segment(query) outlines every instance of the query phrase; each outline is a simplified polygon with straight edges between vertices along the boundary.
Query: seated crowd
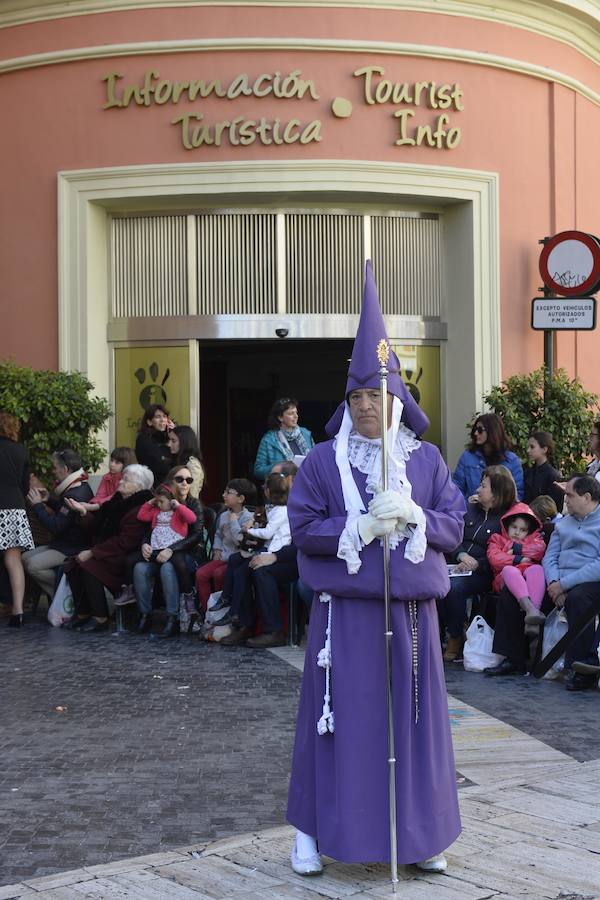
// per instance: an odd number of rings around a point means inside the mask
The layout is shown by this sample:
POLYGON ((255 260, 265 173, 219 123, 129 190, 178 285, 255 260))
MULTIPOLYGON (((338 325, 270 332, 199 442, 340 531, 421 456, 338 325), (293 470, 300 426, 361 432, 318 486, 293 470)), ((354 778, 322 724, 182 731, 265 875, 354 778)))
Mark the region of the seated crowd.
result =
POLYGON ((528 440, 528 455, 533 465, 523 473, 520 461, 510 450, 500 418, 490 413, 477 418, 471 433, 471 444, 462 456, 453 477, 467 500, 463 541, 448 558, 451 585, 448 595, 437 603, 446 662, 461 662, 469 617, 480 611, 494 628, 493 651, 502 661, 483 670, 490 677, 527 672, 539 648, 540 628, 553 608, 563 612, 566 629, 587 618, 588 624, 571 643, 565 653, 566 690, 577 691, 595 687, 600 673, 598 650, 600 631, 593 614, 600 611, 600 423, 594 423, 589 443, 594 457, 586 472, 563 477, 552 465, 553 439, 548 432, 535 431, 528 440))
MULTIPOLYGON (((288 398, 274 405, 271 418, 279 422, 280 430, 270 430, 276 443, 269 453, 274 459, 264 484, 266 506, 262 522, 255 483, 244 477, 228 481, 217 509, 203 506, 199 496, 205 478, 197 438, 191 426, 174 426, 165 407, 155 403, 145 411, 134 449, 119 446, 111 454, 108 473, 103 477, 94 496, 79 456, 69 448, 51 455, 55 486, 51 493, 23 468, 21 484, 27 485, 27 514, 31 523, 45 528, 43 543, 19 539, 22 547, 14 554, 4 551, 11 567, 16 554, 32 588, 52 601, 60 583, 73 599, 74 615, 62 624, 66 629, 85 633, 108 630, 111 606, 137 605, 139 615, 135 629, 138 633, 151 632, 159 622, 154 638, 171 638, 181 630, 200 630, 212 596, 213 616, 228 633, 226 643, 265 647, 285 643, 280 591, 299 580, 287 514, 287 496, 298 468, 292 459, 313 444, 309 431, 297 427, 297 402, 288 398), (163 607, 167 617, 156 611, 163 607)), ((20 606, 9 622, 14 628, 23 625, 22 596, 20 606)))
MULTIPOLYGON (((285 642, 284 593, 291 584, 309 612, 313 592, 300 581, 287 513, 287 498, 300 460, 314 444, 310 432, 298 426, 298 401, 284 397, 271 410, 269 430, 261 441, 254 474, 263 485, 266 508, 257 507, 257 486, 245 476, 231 479, 224 487, 221 504, 207 509, 199 499, 205 473, 196 435, 190 426, 174 426, 165 407, 156 403, 145 410, 135 449, 120 447, 112 451, 109 468, 94 496, 79 456, 67 448, 51 455, 55 487, 51 494, 35 479, 28 480, 27 511, 31 524, 43 529, 43 540, 23 542, 22 564, 31 582, 51 600, 60 581, 66 578, 76 611, 63 627, 84 633, 108 629, 110 599, 119 606, 137 605, 136 631, 168 639, 183 630, 219 638, 222 645, 279 646, 285 642), (163 606, 167 617, 155 612, 163 606)), ((567 689, 580 691, 596 685, 600 669, 598 650, 600 634, 592 613, 600 608, 600 423, 595 423, 590 439, 593 458, 586 473, 563 478, 552 464, 553 440, 548 432, 534 431, 527 444, 531 466, 525 470, 511 449, 501 419, 492 413, 478 416, 453 476, 466 501, 464 538, 449 557, 450 592, 437 602, 446 663, 461 661, 469 617, 480 611, 494 627, 493 650, 503 661, 484 670, 489 677, 526 672, 548 612, 559 608, 570 625, 589 612, 589 623, 570 645, 566 653, 567 689)), ((21 591, 16 554, 5 550, 6 568, 17 591, 21 591)), ((22 614, 17 612, 8 624, 22 625, 22 614)))

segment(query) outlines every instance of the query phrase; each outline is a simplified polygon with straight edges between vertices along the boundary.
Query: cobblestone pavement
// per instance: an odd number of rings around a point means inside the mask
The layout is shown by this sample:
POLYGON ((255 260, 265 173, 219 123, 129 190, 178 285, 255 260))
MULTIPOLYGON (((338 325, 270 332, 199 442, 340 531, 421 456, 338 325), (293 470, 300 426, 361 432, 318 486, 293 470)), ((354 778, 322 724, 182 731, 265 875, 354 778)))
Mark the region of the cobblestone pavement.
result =
POLYGON ((283 823, 300 673, 268 652, 208 645, 189 637, 153 642, 134 635, 83 635, 50 628, 40 622, 18 632, 0 626, 0 752, 3 763, 0 773, 0 883, 166 849, 283 823))
MULTIPOLYGON (((17 633, 0 627, 0 748, 4 763, 0 777, 0 885, 28 881, 23 893, 0 891, 0 900, 8 896, 64 897, 97 896, 190 896, 164 886, 184 860, 180 884, 209 897, 317 896, 320 887, 275 889, 268 879, 257 894, 245 882, 204 894, 202 878, 229 878, 227 865, 242 866, 242 857, 206 849, 216 863, 189 860, 193 848, 202 855, 211 840, 245 834, 245 844, 255 844, 263 861, 253 872, 282 876, 291 835, 279 830, 275 844, 262 830, 283 824, 300 673, 285 655, 204 645, 191 638, 156 643, 131 635, 86 636, 50 629, 39 622, 17 633), (30 879, 66 871, 63 887, 30 879), (117 882, 124 871, 138 873, 129 886, 117 882), (102 878, 111 872, 117 880, 103 893, 102 878), (132 861, 132 857, 160 853, 149 861, 132 861)), ((456 846, 453 865, 467 866, 455 877, 475 881, 464 888, 462 897, 501 897, 501 872, 492 890, 479 891, 485 880, 475 872, 477 836, 484 831, 483 846, 540 839, 566 814, 569 833, 561 865, 589 865, 589 859, 571 859, 573 845, 600 856, 600 807, 585 805, 587 793, 600 779, 600 764, 586 761, 600 758, 599 694, 569 695, 561 685, 527 678, 487 679, 452 665, 447 672, 457 765, 465 780, 460 794, 466 833, 456 846), (553 765, 565 781, 546 784, 553 765), (493 812, 504 831, 487 827, 493 812), (537 805, 530 819, 524 813, 533 797, 537 805), (575 809, 572 796, 584 803, 575 809)), ((361 885, 350 891, 345 867, 331 868, 336 886, 323 891, 329 897, 368 893, 369 867, 361 871, 361 885)), ((435 890, 421 879, 404 896, 459 898, 462 888, 435 890)), ((583 875, 577 885, 588 897, 595 896, 583 875)), ((539 897, 554 897, 547 878, 539 897)), ((386 876, 377 869, 378 883, 386 876)))

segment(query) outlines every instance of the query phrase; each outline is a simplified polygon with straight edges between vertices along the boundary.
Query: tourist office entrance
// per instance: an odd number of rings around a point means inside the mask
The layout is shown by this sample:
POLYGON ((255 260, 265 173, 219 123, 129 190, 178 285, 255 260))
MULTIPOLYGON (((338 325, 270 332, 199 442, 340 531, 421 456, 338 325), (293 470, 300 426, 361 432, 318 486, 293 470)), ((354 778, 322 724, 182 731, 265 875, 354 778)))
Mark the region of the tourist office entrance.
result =
MULTIPOLYGON (((143 407, 152 402, 163 402, 179 425, 190 422, 199 431, 207 476, 203 496, 206 502, 216 502, 228 477, 251 476, 258 443, 267 426, 267 414, 274 400, 280 397, 293 397, 298 400, 302 424, 311 431, 316 441, 326 439, 325 424, 344 395, 348 361, 352 347, 351 339, 275 339, 190 341, 186 344, 115 347, 116 444, 133 445, 143 407), (191 401, 195 393, 199 399, 197 413, 191 401)), ((394 341, 394 347, 401 360, 404 376, 412 392, 426 410, 432 423, 426 438, 440 444, 440 410, 439 345, 405 344, 394 341)))
POLYGON ((113 317, 107 328, 114 358, 115 443, 133 445, 142 409, 152 402, 164 402, 176 423, 189 423, 199 431, 208 476, 206 492, 218 496, 227 478, 252 475, 254 456, 272 404, 281 395, 297 398, 302 422, 318 440, 325 438, 325 424, 344 395, 345 375, 360 306, 367 248, 379 281, 381 299, 405 379, 432 421, 428 439, 441 445, 440 347, 447 333, 441 318, 444 290, 441 274, 442 236, 440 216, 434 212, 380 209, 367 211, 359 206, 347 208, 241 209, 111 217, 111 306, 113 317))

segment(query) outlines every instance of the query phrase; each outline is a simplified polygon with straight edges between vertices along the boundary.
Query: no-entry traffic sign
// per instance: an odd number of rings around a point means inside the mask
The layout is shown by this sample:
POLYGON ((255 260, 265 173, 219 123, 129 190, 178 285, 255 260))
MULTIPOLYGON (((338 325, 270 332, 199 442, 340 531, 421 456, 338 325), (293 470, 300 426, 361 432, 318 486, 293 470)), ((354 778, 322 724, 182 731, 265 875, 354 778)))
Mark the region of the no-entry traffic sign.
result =
POLYGON ((600 239, 590 234, 579 231, 571 230, 557 234, 547 240, 540 256, 539 267, 544 284, 553 292, 565 297, 579 297, 594 293, 600 289, 600 239))

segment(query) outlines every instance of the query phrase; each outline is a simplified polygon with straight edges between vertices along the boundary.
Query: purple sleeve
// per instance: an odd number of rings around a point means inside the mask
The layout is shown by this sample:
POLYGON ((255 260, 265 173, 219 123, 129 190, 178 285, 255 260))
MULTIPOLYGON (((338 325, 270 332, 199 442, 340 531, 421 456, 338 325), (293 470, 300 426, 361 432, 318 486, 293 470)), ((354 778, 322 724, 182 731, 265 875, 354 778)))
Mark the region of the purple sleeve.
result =
POLYGON ((326 498, 329 493, 322 481, 323 475, 318 462, 319 456, 313 451, 304 461, 295 479, 288 503, 288 512, 292 534, 293 543, 306 555, 337 556, 339 540, 346 523, 346 515, 330 516, 326 503, 326 498))

